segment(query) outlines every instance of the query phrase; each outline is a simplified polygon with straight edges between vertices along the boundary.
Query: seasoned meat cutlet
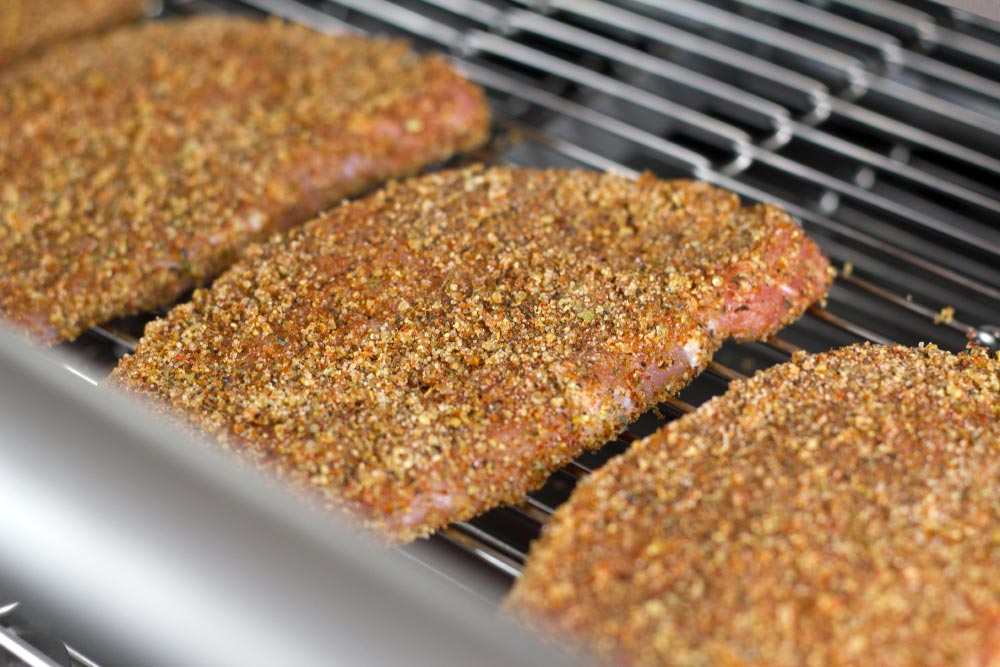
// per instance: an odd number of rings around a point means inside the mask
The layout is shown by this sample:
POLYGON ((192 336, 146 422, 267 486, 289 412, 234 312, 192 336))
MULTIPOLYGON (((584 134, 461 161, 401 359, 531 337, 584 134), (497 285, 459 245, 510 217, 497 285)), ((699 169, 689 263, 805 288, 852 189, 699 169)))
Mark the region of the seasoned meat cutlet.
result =
POLYGON ((145 10, 146 0, 0 0, 0 70, 23 57, 36 54, 46 46, 93 31, 113 26, 141 16, 145 10))
POLYGON ((404 541, 518 498, 584 449, 599 446, 653 404, 687 383, 726 337, 755 338, 772 332, 826 293, 828 261, 783 211, 767 205, 741 209, 736 195, 699 183, 640 180, 580 171, 469 168, 395 184, 361 201, 346 203, 280 241, 256 248, 207 290, 148 327, 135 355, 121 360, 113 381, 170 406, 252 461, 351 514, 390 540, 404 541))
POLYGON ((938 349, 857 345, 814 356, 803 356, 731 385, 729 391, 639 443, 582 483, 544 529, 506 606, 539 628, 587 646, 619 665, 802 667, 997 665, 1000 651, 1000 360, 977 348, 955 355, 938 349))
POLYGON ((44 341, 69 340, 96 323, 172 302, 191 287, 205 283, 233 262, 247 243, 313 217, 319 211, 390 176, 405 174, 485 141, 488 133, 488 111, 481 91, 458 75, 441 56, 416 57, 403 42, 357 37, 327 37, 297 26, 229 17, 216 17, 157 22, 52 49, 43 57, 7 71, 0 82, 0 314, 44 341))

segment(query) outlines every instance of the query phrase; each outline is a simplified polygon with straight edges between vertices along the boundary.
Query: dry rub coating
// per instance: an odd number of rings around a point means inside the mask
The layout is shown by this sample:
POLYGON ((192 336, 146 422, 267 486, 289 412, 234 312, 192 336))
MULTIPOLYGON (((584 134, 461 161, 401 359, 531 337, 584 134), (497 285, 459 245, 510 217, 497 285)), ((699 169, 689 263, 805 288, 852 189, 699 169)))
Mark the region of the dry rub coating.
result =
POLYGON ((1000 362, 980 348, 954 355, 929 345, 918 349, 858 345, 815 356, 803 356, 732 385, 729 391, 645 440, 581 484, 544 530, 506 606, 537 627, 589 646, 617 665, 698 667, 907 666, 986 666, 1000 664, 1000 362))
POLYGON ((0 0, 0 70, 23 57, 33 55, 47 46, 96 30, 113 26, 141 16, 145 12, 146 0, 0 0))
POLYGON ((740 208, 737 196, 704 184, 642 178, 639 182, 591 172, 474 167, 395 184, 361 201, 345 203, 281 241, 255 248, 212 286, 149 327, 135 355, 124 358, 112 377, 117 383, 172 406, 250 460, 315 493, 327 505, 342 507, 390 540, 407 540, 517 498, 583 449, 600 445, 657 400, 678 389, 706 364, 713 350, 729 335, 758 336, 777 328, 826 292, 827 260, 784 212, 772 207, 740 208))
POLYGON ((486 140, 489 114, 480 90, 459 76, 441 56, 416 57, 403 42, 355 37, 327 37, 293 25, 227 17, 204 17, 146 24, 57 48, 0 76, 0 314, 46 342, 75 337, 90 325, 171 302, 192 286, 206 283, 235 260, 247 243, 311 218, 316 212, 387 177, 408 173, 486 140))

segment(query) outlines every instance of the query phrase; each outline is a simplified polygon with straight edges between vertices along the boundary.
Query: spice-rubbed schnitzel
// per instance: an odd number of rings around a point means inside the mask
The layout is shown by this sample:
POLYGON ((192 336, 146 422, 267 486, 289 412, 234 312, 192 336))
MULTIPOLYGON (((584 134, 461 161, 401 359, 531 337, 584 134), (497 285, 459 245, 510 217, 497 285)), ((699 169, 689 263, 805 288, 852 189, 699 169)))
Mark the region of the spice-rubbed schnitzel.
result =
POLYGON ((857 345, 810 357, 799 357, 730 386, 729 391, 640 442, 579 485, 569 501, 558 510, 534 546, 507 606, 536 627, 593 648, 616 665, 722 665, 759 667, 994 665, 1000 660, 1000 372, 1000 360, 981 349, 953 354, 928 346, 919 349, 857 345))
POLYGON ((21 58, 35 55, 46 47, 91 31, 107 28, 141 16, 146 8, 147 0, 3 0, 0 4, 0 69, 12 64, 21 58))
POLYGON ((824 295, 830 279, 827 260, 785 213, 771 206, 741 207, 735 195, 704 184, 642 177, 638 182, 593 172, 474 167, 397 183, 363 200, 345 203, 281 241, 258 247, 208 289, 148 327, 136 353, 121 361, 113 380, 174 408, 250 460, 341 508, 393 541, 410 539, 519 497, 583 450, 601 445, 635 417, 694 377, 726 337, 755 338, 771 333, 824 295))
POLYGON ((458 75, 441 56, 417 57, 402 42, 349 36, 329 37, 295 25, 226 17, 158 21, 62 46, 3 74, 0 91, 0 315, 47 342, 73 338, 92 325, 173 302, 190 287, 206 283, 233 262, 248 243, 312 218, 317 212, 388 177, 405 174, 484 142, 488 133, 488 111, 481 91, 458 75))

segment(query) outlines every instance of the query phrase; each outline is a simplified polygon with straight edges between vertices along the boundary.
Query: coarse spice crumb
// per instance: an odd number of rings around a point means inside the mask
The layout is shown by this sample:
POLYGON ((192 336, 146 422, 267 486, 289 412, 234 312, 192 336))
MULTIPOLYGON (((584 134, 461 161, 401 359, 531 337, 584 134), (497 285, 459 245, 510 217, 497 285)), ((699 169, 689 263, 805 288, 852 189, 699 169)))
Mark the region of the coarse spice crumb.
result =
POLYGON ((944 306, 933 318, 934 324, 952 324, 955 320, 955 309, 950 306, 944 306))
POLYGON ((506 603, 507 609, 541 630, 584 645, 618 665, 706 667, 747 666, 774 667, 1000 665, 1000 359, 979 348, 952 355, 929 344, 918 348, 872 346, 867 343, 790 361, 733 384, 727 392, 644 440, 583 482, 555 515, 533 547, 524 572, 506 603))
POLYGON ((23 58, 38 54, 46 47, 93 31, 108 28, 142 16, 148 3, 144 0, 1 0, 0 4, 0 70, 23 58))
POLYGON ((367 198, 342 205, 283 239, 251 248, 243 261, 166 317, 149 325, 135 355, 122 359, 111 380, 185 415, 228 447, 332 507, 342 507, 389 541, 405 541, 519 497, 584 449, 599 446, 653 404, 681 387, 704 366, 724 338, 766 336, 825 294, 830 278, 828 261, 787 215, 772 206, 740 207, 737 196, 705 184, 626 178, 589 172, 475 167, 396 183, 367 198))
POLYGON ((416 57, 404 42, 349 36, 330 37, 274 20, 263 22, 228 15, 152 22, 51 49, 44 56, 0 73, 0 314, 45 343, 74 338, 90 326, 172 302, 191 287, 206 283, 232 263, 248 243, 311 218, 320 210, 389 177, 407 174, 487 140, 489 113, 481 90, 459 76, 441 56, 416 57))

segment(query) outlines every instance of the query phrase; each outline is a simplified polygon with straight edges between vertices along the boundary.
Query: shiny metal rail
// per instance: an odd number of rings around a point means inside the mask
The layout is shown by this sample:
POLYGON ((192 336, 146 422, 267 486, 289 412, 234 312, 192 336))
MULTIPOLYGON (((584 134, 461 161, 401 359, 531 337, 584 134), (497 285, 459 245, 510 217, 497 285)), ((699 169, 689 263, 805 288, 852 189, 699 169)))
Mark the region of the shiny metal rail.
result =
POLYGON ((10 630, 5 623, 5 617, 8 617, 20 607, 19 601, 0 600, 0 651, 4 651, 17 660, 28 667, 60 667, 45 654, 10 630))
MULTIPOLYGON (((0 469, 0 504, 5 508, 0 553, 3 586, 19 596, 27 596, 36 612, 110 665, 329 665, 332 660, 359 665, 515 665, 564 664, 563 660, 497 617, 484 603, 446 585, 417 563, 364 541, 330 518, 308 511, 284 492, 193 442, 120 396, 95 392, 81 382, 68 381, 61 370, 5 331, 0 333, 0 371, 6 381, 1 402, 5 463, 0 469)), ((426 553, 428 567, 459 572, 459 564, 426 553)))
POLYGON ((0 650, 4 651, 27 667, 61 667, 36 648, 13 633, 0 626, 0 650))

